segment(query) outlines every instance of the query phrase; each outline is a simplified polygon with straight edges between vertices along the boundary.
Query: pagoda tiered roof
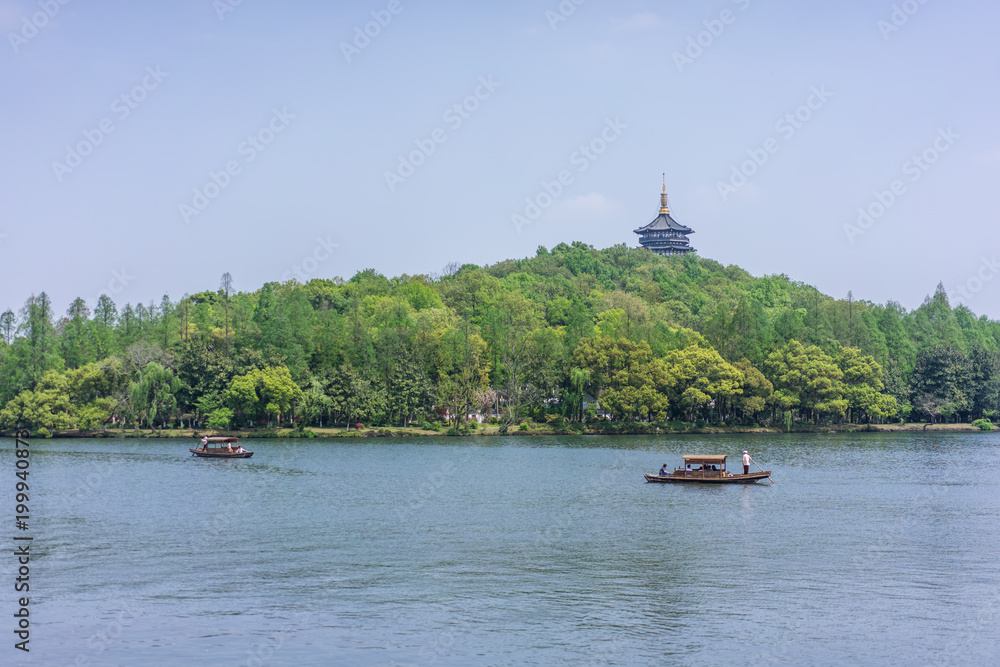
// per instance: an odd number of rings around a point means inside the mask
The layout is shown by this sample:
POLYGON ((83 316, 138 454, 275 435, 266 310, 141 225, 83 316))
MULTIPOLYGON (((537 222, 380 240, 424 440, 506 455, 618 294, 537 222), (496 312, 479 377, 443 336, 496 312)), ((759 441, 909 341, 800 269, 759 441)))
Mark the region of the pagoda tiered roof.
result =
POLYGON ((640 236, 639 241, 640 245, 658 254, 665 255, 683 254, 694 251, 686 235, 694 233, 692 229, 681 224, 674 220, 670 214, 667 199, 666 188, 664 183, 661 195, 661 207, 658 215, 649 223, 633 231, 640 236))
POLYGON ((694 233, 692 229, 676 222, 668 212, 662 212, 647 225, 634 230, 634 233, 639 234, 654 231, 674 231, 683 234, 694 233))

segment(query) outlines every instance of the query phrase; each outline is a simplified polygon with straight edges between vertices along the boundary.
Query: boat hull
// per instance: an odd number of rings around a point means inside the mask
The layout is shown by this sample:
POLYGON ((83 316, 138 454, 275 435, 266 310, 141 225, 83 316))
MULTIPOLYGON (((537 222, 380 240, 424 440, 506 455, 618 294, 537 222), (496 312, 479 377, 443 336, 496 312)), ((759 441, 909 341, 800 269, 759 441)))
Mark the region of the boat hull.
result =
POLYGON ((234 452, 219 451, 192 449, 188 450, 195 456, 203 458, 224 458, 228 459, 239 458, 249 458, 253 456, 253 452, 248 451, 240 453, 234 452))
POLYGON ((770 475, 770 471, 764 471, 745 474, 737 474, 725 476, 713 477, 688 477, 669 475, 644 474, 646 481, 652 483, 690 483, 713 484, 747 484, 754 483, 763 479, 767 479, 770 475))

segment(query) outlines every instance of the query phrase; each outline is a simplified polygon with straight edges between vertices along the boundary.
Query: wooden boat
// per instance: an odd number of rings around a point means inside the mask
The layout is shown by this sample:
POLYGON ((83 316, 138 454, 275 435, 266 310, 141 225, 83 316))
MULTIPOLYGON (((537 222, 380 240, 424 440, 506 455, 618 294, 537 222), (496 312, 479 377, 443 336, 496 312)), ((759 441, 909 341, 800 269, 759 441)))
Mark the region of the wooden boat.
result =
POLYGON ((756 482, 770 477, 770 471, 753 472, 746 474, 731 474, 726 471, 726 455, 684 455, 683 460, 683 465, 669 474, 644 474, 646 481, 653 483, 698 483, 721 484, 747 484, 756 482))
POLYGON ((244 450, 238 451, 242 449, 238 444, 239 439, 235 437, 227 437, 217 436, 209 437, 207 436, 202 438, 202 448, 189 449, 193 456, 208 458, 225 458, 229 459, 238 458, 249 458, 253 456, 253 452, 244 450))

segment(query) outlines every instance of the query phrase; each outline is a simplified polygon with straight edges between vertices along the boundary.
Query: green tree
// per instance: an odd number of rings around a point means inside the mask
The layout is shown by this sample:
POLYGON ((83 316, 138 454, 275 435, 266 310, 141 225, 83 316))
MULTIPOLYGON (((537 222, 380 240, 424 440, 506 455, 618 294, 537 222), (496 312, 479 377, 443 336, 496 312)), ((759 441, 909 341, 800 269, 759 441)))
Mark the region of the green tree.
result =
POLYGON ((871 355, 863 355, 857 348, 843 347, 839 352, 835 360, 843 375, 844 389, 844 397, 847 403, 851 421, 865 417, 869 423, 874 419, 883 419, 893 416, 897 410, 895 398, 882 392, 886 389, 881 379, 883 370, 871 355))
POLYGON ((980 418, 994 416, 1000 408, 1000 354, 996 351, 987 349, 982 345, 977 345, 972 348, 969 356, 971 371, 968 380, 971 404, 970 408, 973 417, 980 418))
POLYGON ((234 411, 226 407, 217 407, 208 414, 207 423, 209 427, 214 430, 228 430, 234 416, 234 411))
POLYGON ((94 356, 91 349, 91 339, 89 323, 89 311, 84 300, 78 297, 72 303, 67 312, 67 316, 61 323, 60 342, 64 361, 67 368, 78 368, 94 360, 94 356))
POLYGON ((0 413, 0 426, 11 427, 44 428, 49 430, 70 428, 73 424, 75 416, 69 393, 69 384, 66 376, 55 371, 47 371, 38 382, 34 390, 25 390, 7 404, 0 413))
POLYGON ((816 421, 823 415, 835 418, 844 416, 848 404, 844 397, 843 372, 839 369, 832 358, 815 345, 807 347, 792 339, 782 348, 770 354, 765 364, 765 369, 776 390, 776 403, 783 409, 798 407, 805 412, 805 416, 816 421))
POLYGON ((971 409, 970 386, 971 365, 967 356, 954 345, 945 344, 923 350, 918 357, 912 379, 913 405, 917 410, 925 415, 933 422, 939 417, 949 418, 956 414, 971 409))
POLYGON ((669 353, 663 358, 669 373, 668 392, 671 402, 687 409, 690 421, 698 408, 713 402, 721 422, 724 406, 742 393, 743 374, 736 368, 724 360, 715 349, 695 344, 669 353))
POLYGON ((348 419, 348 428, 354 422, 367 422, 377 424, 382 423, 388 411, 387 399, 384 386, 369 374, 349 367, 341 369, 340 376, 345 385, 343 391, 343 411, 348 419))
POLYGON ((259 371, 255 369, 246 374, 233 377, 225 394, 226 404, 240 415, 246 418, 256 418, 260 413, 260 401, 258 393, 258 379, 259 371))
POLYGON ((20 335, 24 340, 23 346, 15 346, 14 352, 20 352, 17 361, 23 364, 23 370, 29 387, 34 387, 45 373, 50 370, 60 370, 63 364, 58 352, 58 340, 52 319, 52 308, 50 299, 44 291, 37 296, 32 295, 26 302, 21 312, 21 323, 18 329, 20 335))
POLYGON ((220 284, 220 290, 223 296, 223 303, 225 316, 224 321, 225 353, 228 358, 230 349, 230 333, 229 314, 230 298, 232 290, 232 277, 229 272, 225 272, 222 276, 220 284))
POLYGON ((165 424, 177 407, 176 393, 180 388, 181 384, 172 371, 163 367, 159 362, 151 361, 138 373, 136 379, 129 387, 129 393, 132 407, 135 412, 137 429, 141 422, 146 421, 152 429, 158 417, 161 421, 161 425, 165 424))
POLYGON ((732 365, 743 374, 742 393, 734 397, 734 407, 743 415, 745 420, 756 420, 758 415, 764 411, 771 404, 774 391, 773 385, 760 370, 753 366, 748 359, 744 359, 732 365))
POLYGON ((328 412, 334 401, 327 395, 325 383, 317 378, 312 378, 308 386, 301 395, 298 403, 297 412, 302 421, 303 426, 307 423, 311 423, 322 419, 322 416, 328 412))
POLYGON ((7 346, 12 343, 17 326, 17 322, 16 317, 12 310, 8 309, 0 315, 0 337, 7 346))

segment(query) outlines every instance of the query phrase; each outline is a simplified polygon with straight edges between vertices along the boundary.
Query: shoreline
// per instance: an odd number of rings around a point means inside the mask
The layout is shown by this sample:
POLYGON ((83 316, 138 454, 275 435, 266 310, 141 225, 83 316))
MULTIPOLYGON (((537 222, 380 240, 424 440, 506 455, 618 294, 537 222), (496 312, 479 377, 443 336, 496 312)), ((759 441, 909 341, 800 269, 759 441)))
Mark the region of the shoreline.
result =
POLYGON ((664 428, 639 424, 621 424, 620 428, 586 428, 582 429, 556 428, 538 424, 523 431, 516 427, 501 435, 497 426, 479 426, 475 429, 439 431, 399 427, 375 427, 360 429, 329 428, 237 430, 221 432, 212 430, 182 429, 141 430, 127 429, 87 430, 65 430, 53 432, 50 437, 54 439, 79 438, 116 438, 193 440, 206 436, 224 435, 246 439, 324 439, 375 437, 468 437, 543 436, 566 435, 594 436, 633 435, 717 435, 750 434, 775 435, 790 433, 821 433, 826 434, 849 433, 906 432, 982 432, 970 423, 929 424, 917 423, 864 425, 855 424, 801 427, 790 429, 758 427, 714 427, 664 428))

